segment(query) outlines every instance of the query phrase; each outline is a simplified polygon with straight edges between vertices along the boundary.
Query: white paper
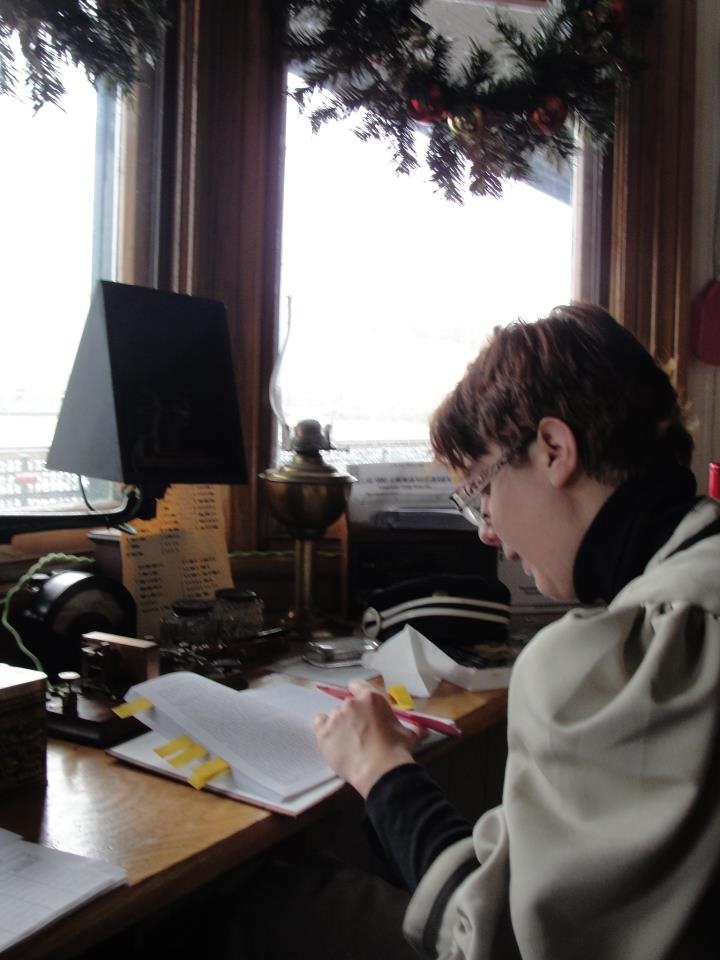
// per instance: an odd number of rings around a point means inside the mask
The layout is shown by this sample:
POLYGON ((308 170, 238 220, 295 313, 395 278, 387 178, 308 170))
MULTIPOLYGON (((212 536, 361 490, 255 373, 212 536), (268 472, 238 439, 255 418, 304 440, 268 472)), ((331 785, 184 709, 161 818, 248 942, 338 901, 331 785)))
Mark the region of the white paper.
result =
POLYGON ((406 625, 401 631, 391 637, 377 650, 363 655, 363 665, 376 670, 382 675, 386 690, 397 684, 403 684, 412 696, 427 697, 432 695, 442 680, 446 680, 464 689, 476 691, 507 687, 512 667, 477 668, 462 666, 410 625, 406 625))
POLYGON ((134 521, 135 535, 123 533, 120 539, 123 582, 137 603, 137 635, 157 637, 161 618, 170 613, 172 603, 180 599, 212 599, 217 589, 233 586, 218 490, 214 485, 178 485, 169 487, 163 498, 158 501, 156 518, 150 521, 134 521))
POLYGON ((349 472, 356 477, 349 499, 348 516, 350 521, 356 523, 372 523, 377 512, 408 509, 448 510, 453 487, 445 466, 428 461, 427 463, 393 463, 348 465, 349 472))
MULTIPOLYGON (((228 772, 215 777, 202 788, 213 793, 290 816, 296 816, 339 790, 344 783, 335 777, 309 790, 284 799, 272 795, 248 778, 236 777, 228 772)), ((188 773, 202 761, 195 761, 187 768, 179 769, 157 754, 154 749, 166 743, 166 738, 154 730, 124 743, 110 748, 106 751, 112 756, 143 768, 179 781, 186 781, 188 773)))
POLYGON ((238 691, 189 671, 163 675, 133 686, 126 694, 127 701, 145 697, 153 704, 154 709, 137 713, 138 719, 170 740, 183 734, 227 762, 240 783, 252 779, 259 789, 270 791, 278 798, 286 798, 310 789, 332 778, 334 774, 317 747, 313 729, 313 718, 327 708, 327 697, 318 691, 289 683, 238 691))
MULTIPOLYGON (((270 795, 249 780, 243 780, 226 773, 213 778, 204 788, 210 792, 291 816, 296 816, 338 791, 343 785, 343 781, 336 777, 302 793, 289 798, 281 799, 270 795)), ((163 745, 166 738, 153 730, 134 739, 107 749, 110 755, 143 768, 183 782, 188 774, 175 767, 156 753, 155 748, 163 745)), ((415 752, 420 753, 445 739, 445 735, 428 729, 425 737, 416 743, 415 752)), ((325 710, 331 709, 339 703, 322 693, 325 703, 325 710)))
POLYGON ((0 834, 0 952, 102 893, 126 883, 127 875, 125 870, 112 864, 44 847, 38 844, 25 841, 16 834, 1 829, 0 834))

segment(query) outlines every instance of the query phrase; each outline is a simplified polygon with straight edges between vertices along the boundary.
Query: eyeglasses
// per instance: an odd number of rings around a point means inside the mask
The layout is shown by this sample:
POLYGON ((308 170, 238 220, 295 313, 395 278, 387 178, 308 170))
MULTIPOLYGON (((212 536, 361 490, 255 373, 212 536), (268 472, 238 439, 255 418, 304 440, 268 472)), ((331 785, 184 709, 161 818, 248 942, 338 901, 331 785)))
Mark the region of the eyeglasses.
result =
POLYGON ((482 510, 482 498, 488 494, 491 481, 509 461, 507 457, 502 457, 486 470, 478 475, 468 483, 459 487, 451 494, 450 499, 465 518, 471 523, 479 527, 488 522, 489 518, 488 514, 482 510))

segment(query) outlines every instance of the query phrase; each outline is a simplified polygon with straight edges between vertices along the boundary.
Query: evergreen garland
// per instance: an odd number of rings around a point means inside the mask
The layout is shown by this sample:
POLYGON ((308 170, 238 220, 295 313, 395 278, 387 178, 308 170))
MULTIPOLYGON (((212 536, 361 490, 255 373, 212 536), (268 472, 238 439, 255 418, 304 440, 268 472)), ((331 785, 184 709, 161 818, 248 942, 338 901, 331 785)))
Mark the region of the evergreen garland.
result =
POLYGON ((576 147, 574 128, 585 131, 602 149, 612 137, 616 91, 642 66, 631 51, 629 39, 636 24, 648 16, 654 0, 550 0, 532 33, 527 36, 510 17, 496 10, 493 19, 498 44, 509 54, 509 67, 498 70, 494 54, 473 42, 467 59, 454 74, 450 67, 451 44, 421 17, 424 0, 289 0, 288 56, 303 74, 303 84, 291 93, 302 109, 308 109, 313 93, 324 90, 329 96, 328 104, 310 111, 311 126, 316 132, 324 123, 362 112, 357 134, 363 139, 387 140, 391 144, 397 172, 407 173, 418 166, 415 142, 419 123, 430 133, 425 155, 434 184, 451 200, 462 201, 467 179, 471 194, 501 196, 503 179, 531 180, 530 160, 537 150, 555 162, 570 158, 576 147))
POLYGON ((14 94, 21 83, 29 88, 32 102, 36 110, 46 103, 59 104, 65 91, 60 76, 62 65, 68 61, 81 66, 95 86, 101 79, 117 85, 124 91, 129 91, 137 79, 143 57, 153 58, 159 48, 166 23, 166 0, 115 0, 91 2, 82 0, 0 0, 0 94, 14 94), (10 39, 15 32, 19 37, 25 75, 20 78, 10 39))
MULTIPOLYGON (((646 19, 656 0, 550 0, 535 29, 527 36, 508 15, 495 11, 496 44, 509 54, 509 66, 499 70, 492 52, 475 43, 458 71, 450 70, 451 44, 422 18, 423 0, 281 0, 288 13, 287 55, 302 71, 305 83, 292 94, 304 110, 317 90, 329 93, 328 105, 310 111, 312 128, 362 111, 358 136, 391 142, 396 169, 405 174, 417 167, 416 142, 419 123, 428 131, 426 156, 434 184, 450 199, 461 202, 467 180, 471 193, 500 196, 503 179, 531 180, 531 158, 537 150, 556 162, 569 158, 576 148, 575 129, 584 130, 601 148, 612 136, 615 96, 619 85, 628 82, 640 66, 628 42, 635 25, 646 19)), ((0 0, 0 94, 15 93, 21 81, 10 40, 17 32, 24 62, 24 78, 36 110, 46 102, 59 103, 64 93, 59 71, 66 60, 82 66, 93 83, 105 79, 128 92, 137 79, 142 58, 156 55, 167 20, 167 0, 0 0)))

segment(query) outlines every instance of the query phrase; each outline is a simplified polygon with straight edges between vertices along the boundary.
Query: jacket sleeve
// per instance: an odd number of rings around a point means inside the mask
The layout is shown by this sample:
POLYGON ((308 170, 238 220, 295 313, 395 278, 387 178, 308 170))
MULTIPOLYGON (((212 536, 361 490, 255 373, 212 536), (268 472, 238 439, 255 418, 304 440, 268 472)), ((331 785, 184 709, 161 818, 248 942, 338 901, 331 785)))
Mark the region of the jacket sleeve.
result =
POLYGON ((413 895, 404 919, 404 934, 418 953, 425 957, 482 960, 520 960, 510 922, 508 893, 509 888, 508 835, 502 808, 496 808, 483 815, 476 825, 472 836, 445 849, 430 867, 413 895))
POLYGON ((458 813, 423 767, 410 763, 394 769, 383 776, 371 789, 366 802, 366 811, 385 855, 395 867, 407 889, 412 892, 430 865, 444 849, 459 840, 471 835, 472 827, 469 821, 458 813))

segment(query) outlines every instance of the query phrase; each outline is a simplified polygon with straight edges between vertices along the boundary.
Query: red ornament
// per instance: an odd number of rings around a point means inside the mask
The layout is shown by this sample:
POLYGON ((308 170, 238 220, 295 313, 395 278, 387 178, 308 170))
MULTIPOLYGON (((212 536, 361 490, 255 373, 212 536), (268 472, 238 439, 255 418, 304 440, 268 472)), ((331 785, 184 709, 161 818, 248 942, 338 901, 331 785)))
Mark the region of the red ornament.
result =
POLYGON ((627 4, 626 0, 611 0, 610 7, 610 14, 612 22, 618 27, 622 27, 625 21, 627 10, 627 4))
POLYGON ((568 110, 567 103, 553 94, 544 98, 541 104, 532 112, 531 117, 532 122, 538 131, 547 136, 551 136, 561 129, 567 116, 568 110))
POLYGON ((408 100, 408 111, 411 117, 421 123, 432 123, 445 120, 449 116, 445 100, 445 90, 439 82, 430 82, 424 89, 416 91, 408 100))
POLYGON ((584 11, 583 16, 589 23, 588 18, 596 21, 599 29, 608 24, 611 28, 620 29, 624 24, 627 13, 627 0, 600 0, 595 6, 594 11, 584 11))

